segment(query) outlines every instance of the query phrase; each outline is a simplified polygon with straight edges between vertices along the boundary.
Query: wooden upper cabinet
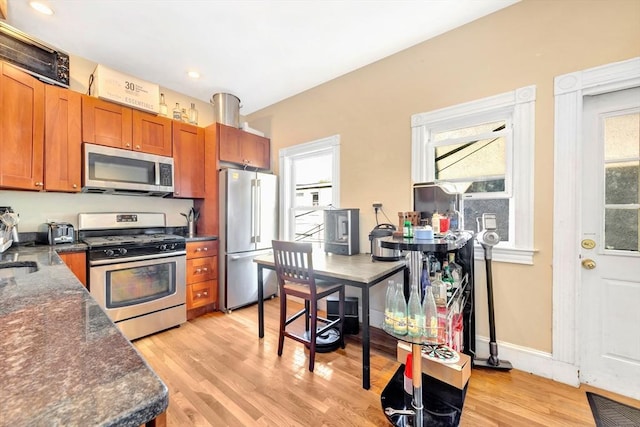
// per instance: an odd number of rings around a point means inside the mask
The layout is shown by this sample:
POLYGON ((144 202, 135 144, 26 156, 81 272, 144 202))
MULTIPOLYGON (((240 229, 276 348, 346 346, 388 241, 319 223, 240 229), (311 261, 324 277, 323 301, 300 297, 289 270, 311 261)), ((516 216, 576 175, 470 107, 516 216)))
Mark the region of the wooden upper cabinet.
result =
POLYGON ((44 98, 44 84, 30 75, 7 64, 0 62, 0 187, 33 190, 43 190, 44 98))
POLYGON ((82 95, 82 134, 84 142, 113 147, 117 148, 132 149, 132 109, 127 107, 101 100, 94 97, 82 95))
POLYGON ((133 150, 148 153, 170 157, 172 156, 172 120, 168 118, 151 114, 136 110, 132 110, 133 128, 133 150))
POLYGON ((173 147, 174 169, 174 197, 183 198, 205 198, 205 144, 204 129, 193 125, 179 122, 173 122, 173 147))
POLYGON ((242 164, 243 160, 240 142, 240 130, 236 128, 217 123, 218 133, 219 159, 223 161, 242 164))
POLYGON ((242 156, 244 160, 244 164, 261 169, 270 169, 270 140, 267 138, 247 132, 241 131, 240 136, 240 141, 242 156))
POLYGON ((81 94, 67 89, 51 85, 45 85, 45 134, 44 151, 45 155, 44 168, 44 186, 46 191, 80 192, 81 188, 81 147, 82 141, 81 130, 81 94))
POLYGON ((220 161, 235 163, 244 165, 260 169, 270 169, 270 139, 243 131, 239 129, 217 123, 218 131, 219 157, 220 161))

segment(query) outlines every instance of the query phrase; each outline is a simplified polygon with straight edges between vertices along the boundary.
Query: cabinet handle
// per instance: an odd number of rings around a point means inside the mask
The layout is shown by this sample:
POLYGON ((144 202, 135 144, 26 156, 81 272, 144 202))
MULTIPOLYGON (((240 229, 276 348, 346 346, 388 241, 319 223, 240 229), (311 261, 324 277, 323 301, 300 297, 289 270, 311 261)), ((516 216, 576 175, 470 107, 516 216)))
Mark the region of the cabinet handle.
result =
POLYGON ((205 252, 209 250, 207 249, 209 248, 205 247, 203 249, 205 252))
POLYGON ((77 184, 73 184, 72 187, 72 188, 76 189, 74 188, 77 188, 77 184))
POLYGON ((201 293, 196 293, 196 298, 199 298, 203 295, 201 293))
POLYGON ((199 268, 197 268, 196 271, 197 274, 201 273, 202 270, 199 268))
POLYGON ((43 182, 35 182, 35 186, 40 187, 44 186, 43 185, 43 182))
POLYGON ((202 248, 198 247, 197 249, 196 247, 196 252, 201 252, 202 250, 202 248))
POLYGON ((136 145, 135 148, 136 150, 140 150, 141 149, 140 145, 136 145))
POLYGON ((203 292, 204 296, 208 296, 208 292, 206 291, 203 292))
POLYGON ((203 271, 206 272, 208 271, 208 268, 204 267, 203 266, 203 271))
POLYGON ((126 149, 127 148, 131 147, 131 144, 127 143, 125 145, 126 149))

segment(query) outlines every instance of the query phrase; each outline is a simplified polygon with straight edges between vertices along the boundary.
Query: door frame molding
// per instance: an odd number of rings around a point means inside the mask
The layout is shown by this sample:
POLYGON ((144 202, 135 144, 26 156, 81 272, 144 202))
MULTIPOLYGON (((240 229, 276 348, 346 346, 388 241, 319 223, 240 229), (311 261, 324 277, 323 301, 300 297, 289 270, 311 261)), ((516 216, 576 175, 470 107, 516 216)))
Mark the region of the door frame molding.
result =
POLYGON ((640 86, 640 56, 627 60, 558 76, 554 79, 555 111, 554 146, 554 197, 553 220, 553 304, 552 336, 553 379, 568 384, 579 385, 580 352, 579 329, 581 268, 579 262, 580 256, 582 183, 579 178, 582 172, 581 155, 583 104, 584 97, 640 86))

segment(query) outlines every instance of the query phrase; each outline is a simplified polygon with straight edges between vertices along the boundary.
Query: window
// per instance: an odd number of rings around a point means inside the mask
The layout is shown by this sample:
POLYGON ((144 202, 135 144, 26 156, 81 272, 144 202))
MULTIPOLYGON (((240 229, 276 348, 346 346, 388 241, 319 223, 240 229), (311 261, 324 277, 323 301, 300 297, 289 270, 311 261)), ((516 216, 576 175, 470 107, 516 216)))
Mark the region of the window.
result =
POLYGON ((324 209, 338 206, 339 196, 339 136, 331 137, 298 145, 280 150, 280 162, 282 195, 281 200, 281 222, 282 238, 287 240, 308 241, 321 248, 324 240, 324 209))
MULTIPOLYGON (((494 213, 497 217, 498 233, 502 240, 493 251, 493 260, 532 264, 533 244, 533 169, 535 86, 529 86, 507 93, 427 113, 416 114, 412 118, 412 176, 414 183, 423 182, 445 183, 462 194, 461 210, 463 228, 477 232, 477 220, 485 213, 494 213)), ((477 256, 482 256, 482 251, 476 251, 477 256)))

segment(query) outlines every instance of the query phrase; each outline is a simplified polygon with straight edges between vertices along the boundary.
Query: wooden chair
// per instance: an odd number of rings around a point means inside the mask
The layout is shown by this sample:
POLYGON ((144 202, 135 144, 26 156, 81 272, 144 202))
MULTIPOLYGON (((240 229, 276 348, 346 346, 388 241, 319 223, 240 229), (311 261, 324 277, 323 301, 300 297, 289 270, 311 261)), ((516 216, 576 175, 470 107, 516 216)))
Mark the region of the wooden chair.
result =
POLYGON ((278 280, 280 295, 280 325, 278 351, 278 356, 282 355, 285 336, 291 338, 308 346, 310 350, 309 370, 313 373, 316 349, 316 337, 335 327, 339 330, 341 348, 345 347, 343 331, 345 290, 344 284, 324 282, 315 279, 312 261, 312 243, 281 241, 272 241, 274 254, 276 272, 278 280), (339 318, 334 321, 318 316, 318 301, 336 292, 339 292, 339 318), (288 294, 305 300, 305 308, 287 318, 287 298, 288 294), (287 326, 303 315, 305 316, 305 335, 300 335, 287 331, 287 326), (318 322, 322 322, 324 326, 318 329, 318 322))

